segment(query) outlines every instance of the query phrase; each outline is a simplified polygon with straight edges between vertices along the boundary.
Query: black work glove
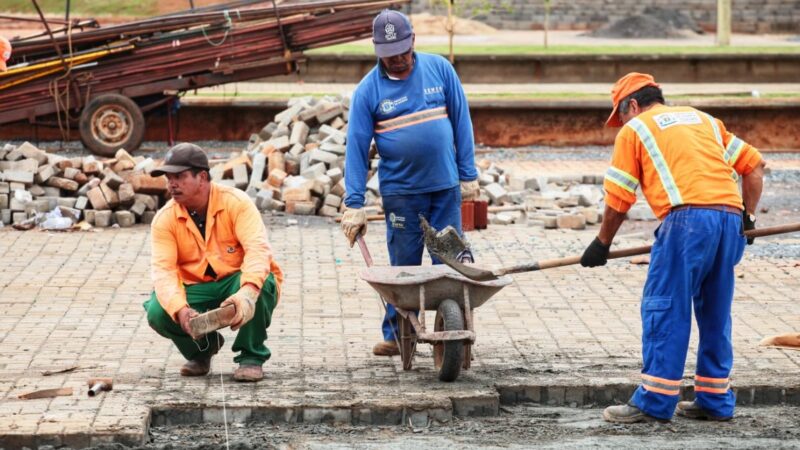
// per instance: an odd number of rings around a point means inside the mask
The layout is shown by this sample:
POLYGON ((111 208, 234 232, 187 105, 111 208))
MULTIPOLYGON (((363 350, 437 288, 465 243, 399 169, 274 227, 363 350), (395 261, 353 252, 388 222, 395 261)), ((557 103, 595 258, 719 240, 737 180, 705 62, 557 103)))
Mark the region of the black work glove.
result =
POLYGON ((610 245, 605 245, 596 237, 584 252, 580 260, 580 264, 584 267, 593 267, 602 266, 607 263, 610 245))
MULTIPOLYGON (((745 209, 743 212, 743 230, 746 231, 751 230, 755 230, 755 215, 749 214, 745 209)), ((755 237, 747 237, 747 245, 752 245, 754 241, 755 237)))

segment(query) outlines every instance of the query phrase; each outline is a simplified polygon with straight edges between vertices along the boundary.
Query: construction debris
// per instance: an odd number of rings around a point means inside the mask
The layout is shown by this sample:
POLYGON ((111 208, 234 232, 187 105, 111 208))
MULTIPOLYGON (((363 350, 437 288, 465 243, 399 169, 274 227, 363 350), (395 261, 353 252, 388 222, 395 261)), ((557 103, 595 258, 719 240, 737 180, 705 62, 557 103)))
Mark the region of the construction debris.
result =
POLYGON ((23 394, 18 395, 18 398, 28 400, 33 399, 50 398, 60 396, 70 396, 73 394, 73 390, 70 386, 65 388, 59 388, 39 390, 23 394))

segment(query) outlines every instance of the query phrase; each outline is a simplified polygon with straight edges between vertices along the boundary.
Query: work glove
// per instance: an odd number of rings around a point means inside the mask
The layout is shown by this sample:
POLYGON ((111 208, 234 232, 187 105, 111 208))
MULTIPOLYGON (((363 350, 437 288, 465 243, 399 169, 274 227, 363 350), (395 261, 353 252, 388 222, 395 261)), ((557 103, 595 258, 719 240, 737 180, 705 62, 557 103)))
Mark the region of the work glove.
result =
POLYGON ((365 234, 367 230, 367 220, 365 211, 360 208, 348 208, 345 212, 342 218, 341 225, 343 231, 349 242, 351 248, 352 248, 359 234, 365 234))
MULTIPOLYGON (((743 230, 746 231, 751 230, 755 230, 755 226, 756 218, 754 214, 749 214, 745 209, 743 212, 743 230)), ((755 237, 747 237, 747 245, 753 245, 755 237)))
POLYGON ((191 334, 191 328, 189 325, 190 320, 200 314, 198 312, 187 305, 178 311, 177 315, 178 323, 183 331, 194 339, 197 338, 191 334))
POLYGON ((584 252, 580 260, 580 264, 584 267, 596 267, 605 265, 607 262, 610 246, 603 244, 597 236, 584 252))
POLYGON ((255 310, 255 306, 259 292, 254 286, 250 285, 243 286, 234 294, 221 303, 220 308, 232 304, 235 308, 235 315, 232 320, 231 325, 231 330, 236 331, 253 318, 255 310))
POLYGON ((462 201, 468 201, 475 200, 479 195, 479 189, 480 189, 478 181, 477 180, 465 181, 460 181, 460 189, 462 201))

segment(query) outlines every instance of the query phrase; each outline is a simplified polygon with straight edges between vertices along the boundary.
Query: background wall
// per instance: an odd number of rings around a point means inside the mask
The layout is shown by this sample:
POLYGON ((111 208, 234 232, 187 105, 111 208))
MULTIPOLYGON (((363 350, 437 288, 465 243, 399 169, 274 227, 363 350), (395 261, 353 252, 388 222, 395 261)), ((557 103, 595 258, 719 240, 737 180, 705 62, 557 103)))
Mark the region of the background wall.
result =
MULTIPOLYGON (((642 11, 649 6, 655 6, 677 10, 689 16, 706 30, 714 30, 716 25, 716 0, 552 0, 551 4, 550 29, 561 30, 581 30, 597 28, 605 24, 642 11)), ((732 27, 734 32, 749 33, 800 33, 800 0, 732 0, 732 27)), ((497 5, 505 4, 510 6, 511 11, 505 11, 500 8, 487 16, 475 18, 498 29, 521 30, 541 29, 544 16, 544 0, 464 0, 473 4, 484 1, 497 5)), ((438 6, 432 9, 430 0, 413 0, 410 7, 412 13, 425 12, 444 14, 446 10, 438 6)))

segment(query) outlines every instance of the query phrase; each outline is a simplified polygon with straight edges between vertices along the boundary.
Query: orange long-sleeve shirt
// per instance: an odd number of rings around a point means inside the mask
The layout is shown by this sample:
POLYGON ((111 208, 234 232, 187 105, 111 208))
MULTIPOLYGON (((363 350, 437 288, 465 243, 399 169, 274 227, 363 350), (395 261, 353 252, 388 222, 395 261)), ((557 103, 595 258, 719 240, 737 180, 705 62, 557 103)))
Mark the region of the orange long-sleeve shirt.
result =
POLYGON ((178 311, 187 305, 185 286, 214 280, 205 273, 209 263, 220 279, 238 271, 242 272, 240 284, 251 283, 260 289, 270 273, 274 274, 279 293, 284 274, 273 258, 265 226, 257 209, 250 199, 242 191, 212 183, 207 211, 205 240, 189 215, 186 208, 171 200, 156 214, 151 226, 152 242, 151 268, 155 291, 159 302, 166 312, 175 320, 178 311))
POLYGON ((657 105, 633 118, 617 134, 611 165, 604 178, 605 201, 608 206, 622 213, 627 212, 636 200, 636 190, 639 185, 654 214, 662 220, 673 207, 685 204, 704 205, 727 205, 742 209, 743 205, 737 184, 738 175, 748 175, 761 161, 761 155, 756 149, 727 131, 722 122, 703 112, 690 107, 657 105))

